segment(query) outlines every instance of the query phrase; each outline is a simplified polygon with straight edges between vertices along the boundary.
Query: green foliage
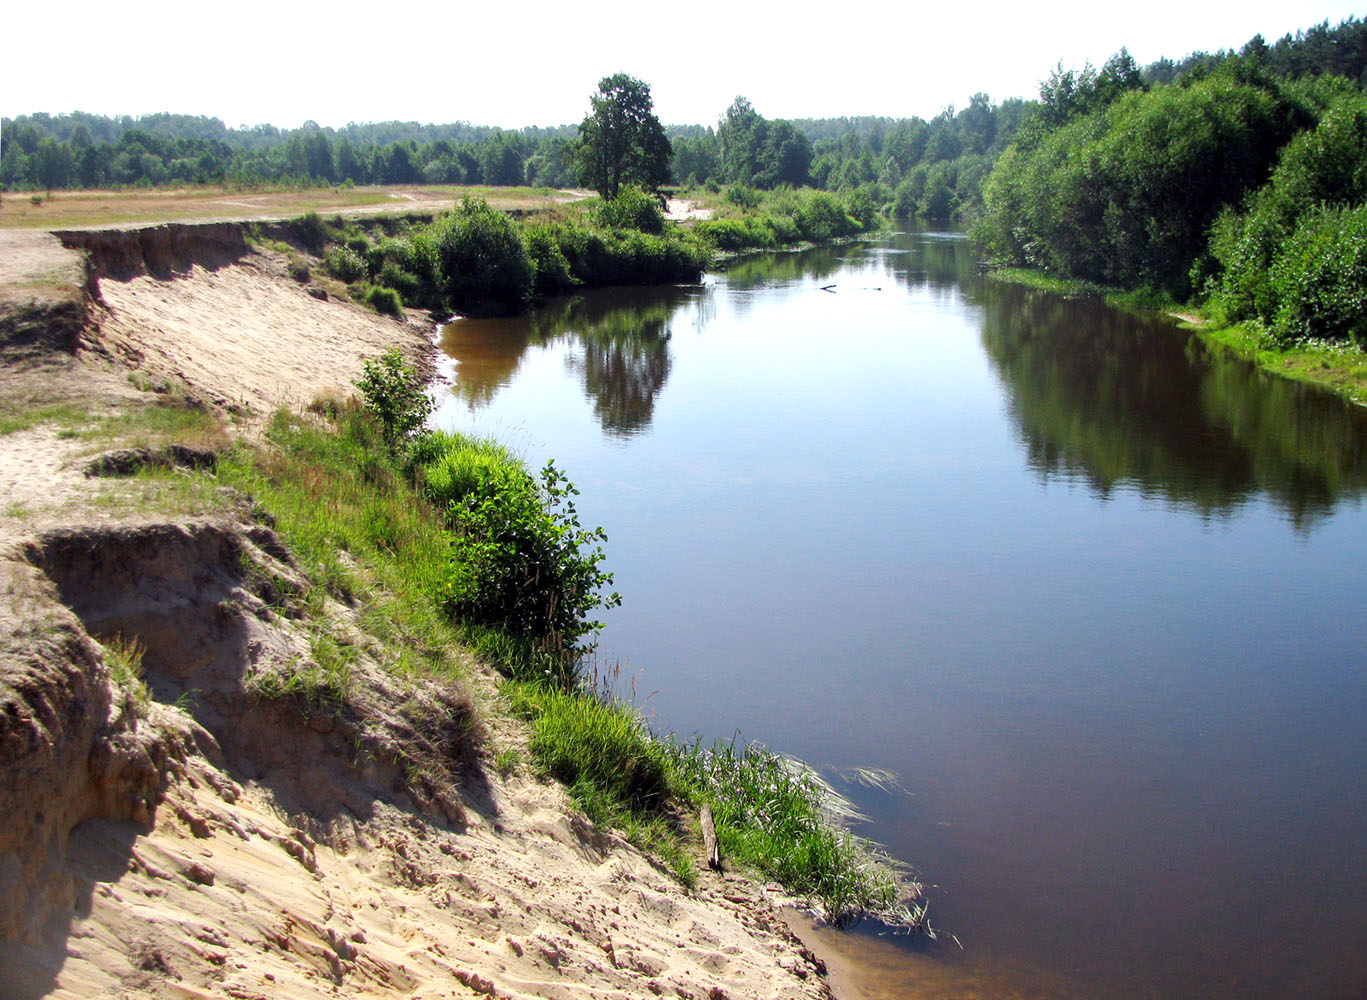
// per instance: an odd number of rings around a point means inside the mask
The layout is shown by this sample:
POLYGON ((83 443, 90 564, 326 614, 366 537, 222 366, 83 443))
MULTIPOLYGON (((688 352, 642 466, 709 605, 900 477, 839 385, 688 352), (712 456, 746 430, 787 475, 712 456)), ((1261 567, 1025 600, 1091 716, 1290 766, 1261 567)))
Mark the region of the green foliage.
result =
MULTIPOLYGON (((272 448, 256 452, 239 448, 223 456, 216 471, 217 481, 250 495, 275 518, 276 528, 312 584, 300 599, 320 610, 324 593, 353 604, 367 631, 396 652, 395 669, 448 677, 460 668, 452 652, 459 637, 455 625, 438 609, 435 600, 449 567, 449 530, 403 475, 372 412, 353 403, 336 408, 333 423, 305 420, 281 410, 267 430, 272 448)), ((310 656, 279 676, 260 676, 253 682, 264 695, 275 689, 325 703, 344 693, 355 650, 324 630, 310 636, 310 656)))
POLYGON ((1355 341, 1358 345, 1367 344, 1367 204, 1351 209, 1324 208, 1301 219, 1287 245, 1275 255, 1270 271, 1270 304, 1274 312, 1270 331, 1282 344, 1305 338, 1355 341))
POLYGON ((560 245, 559 232, 555 226, 545 223, 533 223, 523 229, 528 254, 534 264, 536 276, 535 291, 539 296, 553 295, 579 284, 579 280, 571 272, 570 265, 560 245))
POLYGON ((635 184, 624 184, 614 198, 605 199, 595 207, 594 217, 598 225, 608 228, 631 229, 650 234, 659 235, 665 231, 665 219, 660 198, 645 191, 635 184))
POLYGON ((575 280, 587 286, 650 284, 697 281, 709 258, 707 249, 693 237, 672 231, 660 236, 631 230, 604 230, 564 226, 556 231, 557 242, 575 280))
MULTIPOLYGON (((1310 303, 1293 304, 1287 297, 1299 280, 1308 280, 1309 270, 1323 270, 1311 260, 1324 252, 1335 258, 1348 251, 1343 247, 1331 252, 1327 247, 1322 210, 1362 204, 1367 198, 1367 98, 1357 93, 1334 97, 1314 128, 1301 132, 1284 149, 1270 180, 1251 200, 1247 212, 1225 210, 1212 228, 1209 251, 1193 264, 1193 281, 1198 289, 1211 293, 1213 304, 1229 319, 1257 318, 1274 327, 1280 340, 1308 335, 1343 336, 1339 333, 1311 334, 1320 325, 1339 331, 1351 329, 1342 312, 1347 302, 1340 293, 1324 298, 1317 292, 1311 299, 1337 311, 1337 318, 1321 324, 1306 313, 1310 303), (1287 243, 1295 242, 1294 254, 1287 243)), ((1318 288, 1327 278, 1315 279, 1318 288)))
POLYGON ((387 260, 382 265, 376 278, 379 284, 394 291, 398 297, 394 303, 395 307, 391 314, 401 316, 401 310, 397 307, 403 303, 419 305, 424 301, 424 289, 422 280, 416 275, 403 269, 400 265, 391 260, 387 260))
POLYGON ((380 314, 401 317, 403 313, 402 300, 399 292, 392 288, 379 285, 371 285, 366 288, 363 298, 364 303, 380 314))
POLYGON ((760 196, 759 192, 740 183, 733 183, 726 188, 724 196, 728 202, 742 208, 757 208, 760 202, 760 196))
POLYGON ((587 650, 584 638, 602 625, 590 617, 598 608, 612 608, 621 602, 618 594, 604 592, 613 578, 600 568, 605 555, 598 544, 607 538, 603 529, 581 526, 573 498, 579 492, 550 461, 535 479, 503 449, 456 435, 433 435, 423 442, 420 465, 429 498, 445 513, 462 542, 453 548, 451 572, 444 588, 443 603, 457 616, 476 625, 494 627, 562 658, 570 672, 577 657, 587 650))
POLYGON ((393 348, 378 358, 364 360, 363 373, 354 383, 361 392, 367 409, 373 413, 380 424, 384 440, 391 449, 395 449, 423 426, 434 405, 415 370, 403 360, 397 348, 393 348))
POLYGON ((998 162, 984 188, 984 217, 972 230, 975 241, 1014 264, 1043 268, 1060 274, 1108 284, 1162 288, 1181 298, 1186 295, 1190 264, 1204 248, 1209 228, 1223 206, 1232 205, 1267 178, 1278 151, 1309 111, 1294 95, 1256 80, 1248 81, 1231 72, 1215 74, 1189 86, 1156 87, 1150 92, 1128 90, 1100 110, 1072 118, 1036 143, 1012 146, 998 162))
POLYGON ((295 221, 292 227, 296 236, 307 250, 316 255, 322 252, 328 236, 327 227, 317 212, 309 212, 295 221))
POLYGON ((669 180, 670 143, 654 111, 648 84, 622 73, 600 79, 598 92, 590 97, 591 111, 579 126, 579 138, 574 148, 580 181, 596 190, 605 199, 615 199, 625 184, 634 183, 649 191, 655 191, 669 180))
POLYGON ((437 271, 447 299, 455 310, 469 314, 493 314, 517 311, 530 299, 535 281, 535 269, 518 229, 508 216, 494 209, 481 199, 466 197, 453 213, 440 219, 434 226, 437 271))
POLYGON ((343 282, 350 283, 358 281, 368 276, 368 268, 364 259, 348 246, 334 246, 327 249, 323 257, 323 266, 325 271, 343 282))

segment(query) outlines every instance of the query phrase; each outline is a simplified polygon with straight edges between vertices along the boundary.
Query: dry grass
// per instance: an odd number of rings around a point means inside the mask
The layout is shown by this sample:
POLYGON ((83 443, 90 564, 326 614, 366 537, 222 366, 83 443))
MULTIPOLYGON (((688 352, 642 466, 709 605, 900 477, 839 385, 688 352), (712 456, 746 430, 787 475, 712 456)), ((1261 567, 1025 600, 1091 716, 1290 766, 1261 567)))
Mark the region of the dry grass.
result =
POLYGON ((0 207, 0 229, 58 229, 151 224, 184 221, 288 219, 313 211, 323 215, 353 216, 404 212, 433 213, 449 209, 461 198, 468 195, 483 197, 498 209, 536 210, 585 196, 582 192, 560 191, 547 188, 464 186, 418 186, 240 190, 218 186, 110 191, 55 191, 37 205, 24 193, 8 193, 0 207))

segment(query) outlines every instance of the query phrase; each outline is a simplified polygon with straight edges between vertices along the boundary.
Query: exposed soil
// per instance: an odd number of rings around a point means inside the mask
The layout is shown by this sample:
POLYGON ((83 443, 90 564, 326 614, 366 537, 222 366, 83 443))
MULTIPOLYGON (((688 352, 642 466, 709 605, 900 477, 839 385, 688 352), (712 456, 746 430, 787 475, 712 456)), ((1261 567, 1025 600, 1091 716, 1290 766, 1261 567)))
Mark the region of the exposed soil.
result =
MULTIPOLYGON (((320 707, 299 696, 266 696, 313 655, 310 639, 323 622, 304 611, 302 577, 289 552, 247 498, 221 489, 204 515, 169 517, 131 501, 137 481, 121 478, 140 464, 211 465, 212 451, 159 447, 98 457, 50 422, 0 436, 0 930, 0 991, 6 998, 173 997, 828 997, 818 964, 796 941, 761 886, 705 872, 698 890, 687 891, 629 846, 578 817, 561 789, 517 767, 505 775, 491 765, 493 750, 525 748, 525 732, 488 708, 496 697, 493 676, 471 660, 465 686, 396 677, 383 667, 393 653, 367 633, 351 608, 333 602, 322 618, 360 653, 346 703, 320 707), (142 643, 145 692, 112 682, 108 646, 119 636, 142 643)), ((388 320, 349 304, 310 297, 273 254, 231 250, 210 234, 173 233, 139 239, 141 265, 113 250, 93 268, 53 239, 0 239, 0 275, 13 292, 0 306, 0 414, 60 403, 98 414, 129 412, 169 393, 229 417, 232 433, 255 435, 272 409, 346 391, 362 359, 394 344, 416 358, 430 347, 430 317, 388 320)))

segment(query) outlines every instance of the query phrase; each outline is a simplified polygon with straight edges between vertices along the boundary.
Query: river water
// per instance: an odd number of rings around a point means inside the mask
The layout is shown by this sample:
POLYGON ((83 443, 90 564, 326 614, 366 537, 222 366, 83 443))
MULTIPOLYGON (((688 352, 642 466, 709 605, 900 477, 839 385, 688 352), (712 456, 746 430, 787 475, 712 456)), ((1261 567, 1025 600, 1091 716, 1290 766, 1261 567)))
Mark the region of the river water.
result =
POLYGON ((937 940, 878 936, 870 927, 834 938, 868 997, 1367 998, 1367 413, 1213 353, 1166 320, 978 278, 964 240, 954 234, 908 233, 887 241, 747 259, 697 287, 593 292, 553 302, 529 318, 451 323, 443 337, 458 378, 438 417, 445 426, 497 435, 537 467, 552 456, 579 486, 582 521, 608 528, 608 563, 625 603, 608 615, 598 654, 662 732, 756 739, 817 766, 869 816, 858 829, 916 867, 927 885, 937 940), (896 774, 892 791, 850 780, 857 767, 896 774))

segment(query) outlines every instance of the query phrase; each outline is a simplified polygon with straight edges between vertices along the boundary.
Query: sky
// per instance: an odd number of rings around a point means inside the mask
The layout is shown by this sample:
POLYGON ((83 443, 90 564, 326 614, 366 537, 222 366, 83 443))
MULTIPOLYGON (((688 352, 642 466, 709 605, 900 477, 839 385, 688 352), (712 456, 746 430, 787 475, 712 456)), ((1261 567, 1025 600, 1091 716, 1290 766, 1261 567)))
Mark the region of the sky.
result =
POLYGON ((606 0, 578 6, 533 0, 504 4, 331 3, 302 5, 293 0, 243 0, 230 4, 71 0, 36 18, 23 45, 16 19, 0 70, 0 115, 87 111, 111 116, 165 111, 221 118, 230 127, 268 123, 291 129, 310 119, 326 126, 392 120, 444 123, 459 121, 510 128, 578 123, 600 78, 622 71, 649 84, 658 117, 666 124, 714 124, 737 95, 744 95, 768 119, 872 115, 930 118, 947 106, 964 107, 973 93, 1032 99, 1054 66, 1099 65, 1123 46, 1141 63, 1240 46, 1258 32, 1270 43, 1288 32, 1361 14, 1348 0, 1149 0, 1141 4, 1103 5, 1091 0, 961 0, 922 5, 886 0, 776 4, 740 0, 663 5, 606 0))

